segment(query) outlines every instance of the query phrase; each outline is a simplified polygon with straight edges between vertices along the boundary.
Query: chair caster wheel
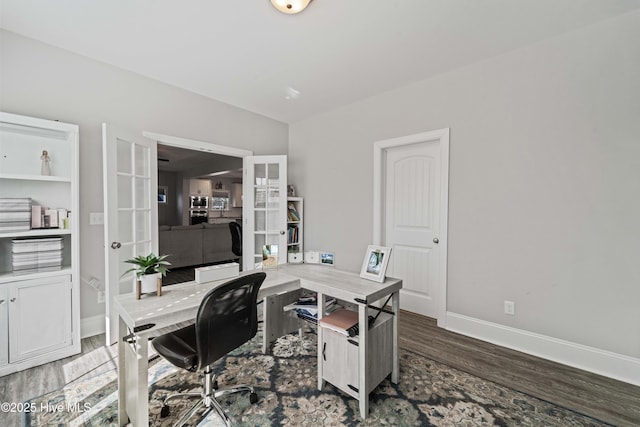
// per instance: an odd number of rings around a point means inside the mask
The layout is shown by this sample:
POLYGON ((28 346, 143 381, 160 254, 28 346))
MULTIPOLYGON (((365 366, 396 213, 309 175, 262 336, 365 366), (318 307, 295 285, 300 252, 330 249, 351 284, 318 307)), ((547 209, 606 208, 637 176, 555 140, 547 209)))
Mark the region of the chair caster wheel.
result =
POLYGON ((255 392, 251 392, 249 398, 251 404, 254 404, 258 402, 258 397, 256 393, 255 392))
POLYGON ((160 416, 161 418, 165 418, 170 415, 170 407, 167 405, 163 405, 160 412, 160 416))

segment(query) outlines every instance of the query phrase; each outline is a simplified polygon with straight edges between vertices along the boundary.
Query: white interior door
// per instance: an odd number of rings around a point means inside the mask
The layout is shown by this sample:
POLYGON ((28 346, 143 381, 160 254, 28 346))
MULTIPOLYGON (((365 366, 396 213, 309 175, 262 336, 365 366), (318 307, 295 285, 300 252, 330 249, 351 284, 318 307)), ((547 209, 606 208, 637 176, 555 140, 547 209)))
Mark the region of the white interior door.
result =
POLYGON ((124 260, 140 255, 146 255, 152 252, 158 254, 157 203, 157 142, 153 141, 103 123, 103 131, 105 239, 106 335, 108 344, 115 342, 118 338, 118 322, 113 307, 113 298, 122 293, 133 292, 136 277, 133 273, 123 276, 123 272, 130 268, 131 264, 125 264, 124 260))
POLYGON ((278 263, 286 263, 287 253, 286 226, 287 204, 287 155, 276 155, 272 156, 244 156, 243 203, 243 270, 259 269, 263 261, 263 246, 268 245, 277 245, 278 253, 278 263))
POLYGON ((438 319, 438 324, 443 327, 446 313, 446 282, 448 179, 448 129, 377 142, 375 154, 376 193, 374 227, 374 242, 391 247, 392 253, 386 275, 403 279, 400 302, 403 309, 438 319))

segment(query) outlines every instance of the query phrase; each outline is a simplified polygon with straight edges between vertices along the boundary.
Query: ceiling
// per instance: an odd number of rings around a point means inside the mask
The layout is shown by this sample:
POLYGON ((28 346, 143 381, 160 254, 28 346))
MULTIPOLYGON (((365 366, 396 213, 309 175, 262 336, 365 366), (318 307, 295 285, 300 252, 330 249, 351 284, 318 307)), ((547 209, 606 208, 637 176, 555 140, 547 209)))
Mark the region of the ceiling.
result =
POLYGON ((19 34, 287 123, 292 123, 364 98, 421 80, 566 32, 640 8, 639 0, 314 0, 306 10, 296 15, 286 15, 274 10, 269 0, 108 0, 0 0, 0 27, 19 34))
POLYGON ((162 144, 157 144, 158 170, 161 172, 173 172, 183 174, 183 178, 209 178, 213 179, 226 178, 242 180, 242 170, 243 162, 242 158, 235 157, 176 147, 162 144))

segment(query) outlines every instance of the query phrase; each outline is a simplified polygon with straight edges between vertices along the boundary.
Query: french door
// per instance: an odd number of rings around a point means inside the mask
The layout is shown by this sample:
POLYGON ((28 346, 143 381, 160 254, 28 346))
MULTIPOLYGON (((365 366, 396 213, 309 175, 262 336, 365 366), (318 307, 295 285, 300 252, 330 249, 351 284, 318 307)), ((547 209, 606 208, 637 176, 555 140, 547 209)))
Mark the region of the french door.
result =
POLYGON ((123 272, 130 268, 124 261, 139 255, 146 255, 151 252, 158 254, 157 168, 157 142, 104 123, 103 128, 103 161, 105 229, 105 264, 106 340, 108 344, 116 342, 118 338, 118 319, 113 306, 113 298, 123 293, 133 292, 135 280, 134 272, 123 276, 123 272))
POLYGON ((286 226, 287 210, 287 155, 274 155, 272 156, 244 156, 243 203, 243 270, 250 270, 262 267, 265 245, 272 252, 277 251, 278 264, 286 262, 287 254, 286 226))

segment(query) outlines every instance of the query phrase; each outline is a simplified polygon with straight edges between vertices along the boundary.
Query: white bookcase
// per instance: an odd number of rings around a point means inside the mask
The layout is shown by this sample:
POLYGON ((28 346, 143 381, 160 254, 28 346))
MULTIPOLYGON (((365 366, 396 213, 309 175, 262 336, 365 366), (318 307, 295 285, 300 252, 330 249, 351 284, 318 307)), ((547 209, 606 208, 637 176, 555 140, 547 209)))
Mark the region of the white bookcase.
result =
POLYGON ((70 213, 66 228, 31 229, 12 231, 11 227, 0 228, 0 376, 72 355, 80 352, 79 244, 78 229, 79 208, 78 193, 78 171, 79 129, 76 125, 0 112, 0 199, 31 198, 33 204, 53 209, 63 209, 70 213), (32 238, 60 238, 63 244, 62 255, 62 265, 58 267, 14 271, 12 245, 13 239, 28 239, 32 238), (41 157, 43 149, 49 152, 51 175, 41 176, 41 157))
POLYGON ((303 248, 304 212, 303 205, 303 198, 299 197, 287 197, 287 252, 288 262, 295 263, 301 263, 303 258, 304 249, 303 248))

